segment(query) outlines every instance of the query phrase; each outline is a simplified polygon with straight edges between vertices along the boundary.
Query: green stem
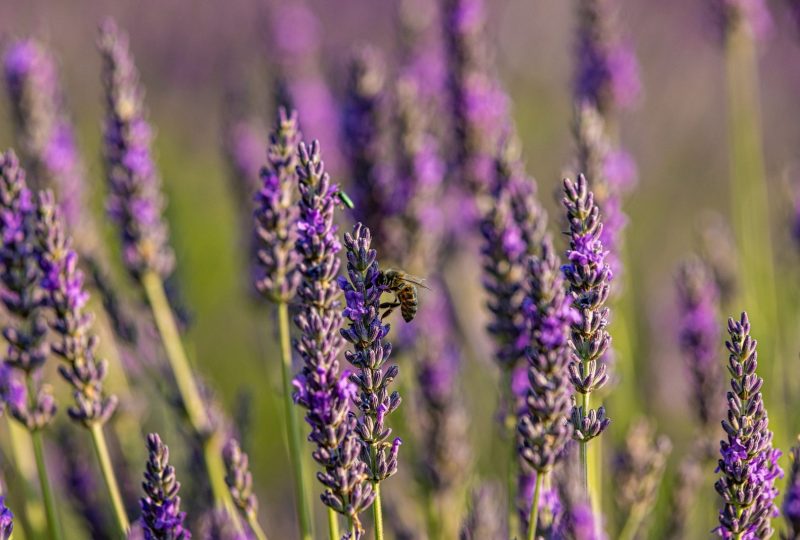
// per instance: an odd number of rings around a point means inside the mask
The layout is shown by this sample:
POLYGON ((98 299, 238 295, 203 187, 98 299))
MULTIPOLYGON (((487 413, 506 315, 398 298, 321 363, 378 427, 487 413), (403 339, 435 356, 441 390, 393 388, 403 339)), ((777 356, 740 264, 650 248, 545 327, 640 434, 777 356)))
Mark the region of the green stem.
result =
POLYGON ((383 532, 383 524, 381 500, 380 487, 380 482, 374 482, 374 489, 375 497, 373 505, 374 531, 374 536, 375 540, 383 540, 384 537, 383 532))
POLYGON ((539 507, 539 500, 540 500, 542 484, 545 474, 541 472, 537 472, 535 483, 535 487, 529 515, 528 540, 534 540, 536 536, 536 532, 538 523, 539 507))
POLYGON ((254 512, 247 515, 247 521, 250 528, 257 540, 268 540, 267 536, 260 525, 254 512))
POLYGON ((618 540, 633 540, 641 525, 645 508, 638 504, 633 507, 629 513, 625 523, 618 537, 618 540))
MULTIPOLYGON (((587 497, 591 497, 589 490, 589 475, 588 444, 586 441, 581 441, 579 447, 581 470, 581 480, 587 497)), ((582 414, 587 415, 589 410, 590 400, 589 394, 585 393, 581 395, 582 414)))
MULTIPOLYGON (((328 526, 329 536, 329 540, 340 540, 339 530, 338 517, 336 513, 332 508, 328 507, 327 510, 328 526)), ((352 523, 350 524, 351 528, 352 528, 352 523)))
POLYGON ((105 437, 102 430, 102 425, 98 424, 93 424, 90 428, 90 432, 102 475, 111 499, 112 506, 121 538, 126 538, 130 527, 127 515, 125 511, 117 481, 109 454, 105 437))
POLYGON ((160 276, 153 272, 147 272, 140 278, 153 314, 188 420, 197 438, 203 441, 203 452, 210 485, 216 504, 225 508, 238 533, 244 532, 242 525, 224 480, 224 469, 218 437, 210 435, 210 422, 197 386, 171 309, 168 302, 160 276))
POLYGON ((290 336, 288 306, 286 302, 279 302, 278 309, 279 335, 281 350, 281 371, 282 377, 284 410, 289 448, 289 459, 293 470, 295 486, 296 505, 301 538, 305 540, 312 540, 312 525, 310 509, 305 488, 301 455, 300 432, 295 408, 292 399, 292 358, 290 336))
MULTIPOLYGON (((62 536, 53 492, 47 470, 44 455, 42 436, 40 431, 36 430, 31 432, 35 460, 37 468, 41 492, 44 503, 47 522, 48 533, 51 540, 61 540, 62 536)), ((27 376, 27 383, 29 395, 35 396, 32 377, 29 373, 27 376)), ((31 397, 30 399, 35 399, 35 397, 31 397)))

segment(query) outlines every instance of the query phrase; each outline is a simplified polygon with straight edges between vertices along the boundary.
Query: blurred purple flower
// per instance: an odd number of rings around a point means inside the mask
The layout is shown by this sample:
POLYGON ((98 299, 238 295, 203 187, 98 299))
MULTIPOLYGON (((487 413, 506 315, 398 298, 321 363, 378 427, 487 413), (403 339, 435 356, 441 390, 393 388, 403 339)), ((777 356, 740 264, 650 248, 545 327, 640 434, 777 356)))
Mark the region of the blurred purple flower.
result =
POLYGON ((800 438, 792 448, 790 453, 791 459, 791 469, 786 490, 784 496, 784 500, 782 508, 785 520, 787 525, 788 533, 785 537, 788 540, 796 540, 800 539, 800 438))
POLYGON ((722 42, 740 25, 744 24, 749 32, 759 41, 764 41, 770 36, 773 30, 774 23, 765 0, 709 0, 709 6, 716 29, 722 42))
POLYGON ((154 272, 164 279, 174 270, 174 254, 169 244, 169 231, 162 215, 165 205, 160 179, 151 155, 152 131, 147 122, 144 104, 144 92, 139 80, 139 75, 129 48, 128 38, 110 18, 101 24, 98 44, 103 58, 103 81, 106 103, 106 116, 104 130, 104 151, 107 182, 109 186, 108 213, 117 226, 122 240, 124 262, 127 269, 137 279, 147 272, 154 272))
POLYGON ((0 495, 0 540, 9 540, 13 532, 13 520, 14 516, 10 509, 5 504, 5 497, 0 495))
POLYGON ((73 128, 66 113, 55 61, 47 50, 35 40, 23 40, 11 44, 5 55, 5 75, 11 101, 17 139, 22 158, 27 165, 32 184, 36 189, 52 188, 59 194, 59 203, 67 225, 74 234, 87 235, 86 229, 79 226, 85 221, 84 195, 85 185, 85 171, 79 155, 73 128))

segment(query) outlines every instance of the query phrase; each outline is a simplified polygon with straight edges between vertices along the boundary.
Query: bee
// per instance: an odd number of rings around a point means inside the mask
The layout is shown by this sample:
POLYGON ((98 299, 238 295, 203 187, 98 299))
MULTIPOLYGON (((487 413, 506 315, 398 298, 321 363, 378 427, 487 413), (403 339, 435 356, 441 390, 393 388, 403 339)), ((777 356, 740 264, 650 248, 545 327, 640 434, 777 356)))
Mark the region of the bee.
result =
POLYGON ((378 278, 379 284, 387 288, 395 297, 394 301, 383 303, 379 307, 385 310, 381 317, 383 320, 387 317, 398 307, 400 307, 402 317, 406 323, 412 321, 417 313, 419 304, 416 285, 428 289, 421 278, 415 277, 398 270, 389 269, 385 271, 381 271, 378 278))

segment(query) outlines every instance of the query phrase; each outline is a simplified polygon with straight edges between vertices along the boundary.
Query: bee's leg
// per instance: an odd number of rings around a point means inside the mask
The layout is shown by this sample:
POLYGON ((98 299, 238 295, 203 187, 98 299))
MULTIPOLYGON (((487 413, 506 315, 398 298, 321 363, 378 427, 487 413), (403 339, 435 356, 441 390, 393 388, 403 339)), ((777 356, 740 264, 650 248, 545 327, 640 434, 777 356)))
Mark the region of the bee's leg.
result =
POLYGON ((385 309, 384 313, 380 316, 382 320, 386 318, 398 307, 402 304, 398 301, 393 302, 387 302, 380 304, 379 309, 385 309))

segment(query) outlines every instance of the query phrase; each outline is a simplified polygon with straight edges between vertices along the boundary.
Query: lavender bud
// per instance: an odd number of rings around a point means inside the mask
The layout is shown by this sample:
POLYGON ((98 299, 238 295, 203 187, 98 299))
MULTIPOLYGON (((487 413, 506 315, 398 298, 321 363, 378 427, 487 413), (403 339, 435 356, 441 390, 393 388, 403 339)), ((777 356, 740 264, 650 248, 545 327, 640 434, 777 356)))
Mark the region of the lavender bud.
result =
POLYGON ((118 227, 122 242, 124 263, 128 271, 137 279, 147 272, 154 272, 165 279, 174 270, 174 254, 169 244, 169 231, 162 215, 166 202, 161 191, 161 181, 151 155, 152 131, 147 121, 144 103, 144 94, 129 46, 128 39, 112 19, 107 19, 100 27, 99 46, 103 61, 103 82, 107 109, 104 132, 104 157, 106 178, 109 186, 108 213, 118 227))
POLYGON ((778 516, 778 509, 774 502, 779 492, 774 485, 776 479, 784 475, 777 462, 782 452, 772 447, 772 433, 768 428, 768 418, 760 389, 764 381, 756 374, 757 364, 757 342, 750 335, 750 324, 747 314, 743 311, 740 320, 729 319, 728 326, 729 339, 726 343, 729 354, 728 369, 731 375, 731 390, 727 393, 728 407, 727 419, 721 423, 728 437, 720 442, 720 457, 717 470, 721 475, 714 485, 725 503, 719 514, 719 527, 714 531, 722 538, 739 537, 768 538, 772 535, 771 518, 778 516))
MULTIPOLYGON (((581 315, 572 325, 571 339, 572 351, 572 361, 569 366, 570 379, 577 393, 587 394, 603 388, 608 379, 604 355, 610 346, 611 338, 606 329, 608 325, 609 309, 604 306, 609 294, 610 284, 613 274, 605 259, 607 254, 600 238, 603 228, 598 207, 595 203, 593 193, 589 191, 585 177, 581 174, 575 184, 568 179, 563 182, 565 195, 563 202, 567 212, 570 242, 567 257, 568 263, 561 267, 568 282, 573 299, 573 306, 581 315)), ((576 405, 572 411, 571 419, 574 429, 574 438, 582 442, 587 442, 601 433, 611 421, 605 417, 605 409, 588 410, 576 405)))
POLYGON ((44 292, 46 305, 55 314, 50 326, 61 340, 51 345, 51 350, 66 363, 59 367, 60 374, 72 387, 76 405, 68 410, 70 417, 88 428, 106 423, 113 413, 118 401, 116 396, 105 396, 102 384, 108 370, 108 362, 95 357, 98 337, 92 333, 93 315, 84 310, 89 297, 84 287, 82 272, 78 268, 78 255, 72 248, 52 192, 40 192, 36 227, 37 253, 41 275, 41 287, 44 292))
POLYGON ((278 119, 270 138, 267 154, 268 164, 261 171, 262 185, 255 198, 255 212, 258 273, 256 279, 256 287, 265 297, 274 302, 287 302, 293 298, 301 276, 297 271, 298 253, 294 250, 297 234, 295 227, 297 212, 292 196, 297 180, 297 146, 300 140, 296 112, 288 113, 282 107, 278 112, 278 119))
POLYGON ((253 493, 252 478, 249 468, 249 458, 241 449, 237 440, 230 438, 223 451, 223 455, 226 471, 225 481, 229 488, 234 503, 245 518, 251 520, 257 520, 258 503, 257 496, 253 493))
POLYGON ((385 341, 390 326, 383 324, 380 310, 382 293, 389 291, 384 282, 383 274, 378 265, 376 251, 371 248, 371 231, 359 223, 354 227, 353 234, 346 233, 344 242, 347 253, 347 278, 340 278, 339 283, 347 301, 343 314, 350 324, 340 331, 345 340, 353 345, 353 350, 344 352, 346 359, 357 370, 349 379, 360 388, 354 402, 361 414, 358 425, 358 432, 364 444, 364 450, 373 482, 381 482, 396 472, 400 439, 389 442, 392 431, 385 423, 386 417, 398 408, 401 400, 396 391, 390 393, 389 385, 397 375, 397 366, 386 366, 392 351, 391 344, 385 341))
POLYGON ((199 523, 197 537, 201 540, 251 540, 249 535, 243 532, 238 532, 229 515, 223 508, 215 508, 205 512, 199 523))
POLYGON ((191 538, 191 534, 184 524, 186 514, 179 509, 181 500, 178 494, 181 485, 176 479, 174 468, 169 463, 169 450, 157 434, 150 434, 147 438, 148 460, 142 486, 146 495, 139 500, 142 513, 141 521, 143 527, 145 540, 187 540, 191 538))

